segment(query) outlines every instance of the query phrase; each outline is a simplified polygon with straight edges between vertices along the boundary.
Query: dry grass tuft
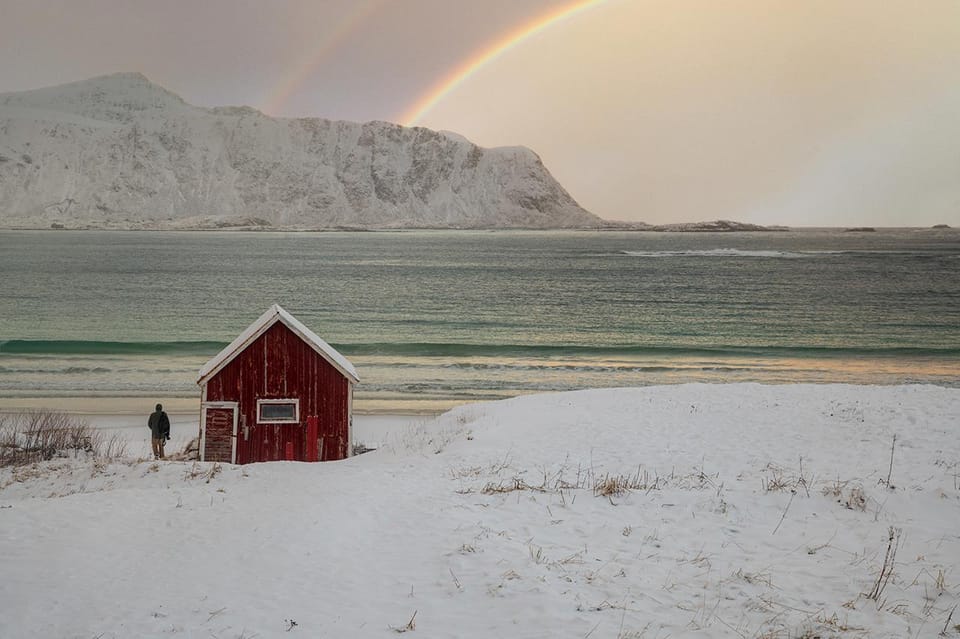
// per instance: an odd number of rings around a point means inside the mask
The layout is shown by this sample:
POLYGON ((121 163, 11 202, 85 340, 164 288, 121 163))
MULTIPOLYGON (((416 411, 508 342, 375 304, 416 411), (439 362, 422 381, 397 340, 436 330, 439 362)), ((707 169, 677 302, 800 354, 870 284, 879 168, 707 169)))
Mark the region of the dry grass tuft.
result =
POLYGON ((822 493, 825 496, 831 497, 848 509, 852 510, 865 511, 867 504, 867 497, 865 492, 861 486, 855 485, 848 488, 849 482, 842 482, 838 479, 823 488, 822 493))
POLYGON ((609 497, 622 495, 632 489, 640 489, 639 483, 634 477, 622 475, 616 475, 614 476, 606 475, 594 482, 593 491, 595 496, 609 497))
POLYGON ((794 482, 785 477, 782 469, 769 463, 765 470, 770 472, 770 477, 761 477, 761 484, 764 492, 775 492, 793 488, 794 482))
POLYGON ((546 486, 533 486, 529 484, 524 480, 515 476, 514 478, 507 482, 502 481, 497 483, 489 482, 482 488, 480 492, 485 495, 500 494, 526 490, 538 492, 547 492, 546 486))
POLYGON ((799 459, 799 470, 794 474, 788 473, 782 468, 772 463, 767 464, 764 470, 770 474, 766 477, 761 477, 761 484, 764 492, 789 491, 799 492, 802 489, 805 494, 809 497, 809 486, 813 483, 813 479, 808 480, 804 473, 803 460, 802 455, 799 459))
POLYGON ((396 627, 391 626, 392 630, 397 633, 403 633, 407 632, 414 631, 416 627, 415 622, 415 618, 418 611, 415 610, 412 616, 408 622, 404 626, 396 627))
POLYGON ((205 468, 198 462, 194 461, 190 468, 186 469, 184 475, 184 481, 196 479, 200 478, 205 479, 205 483, 210 483, 212 479, 222 472, 222 467, 219 462, 215 462, 210 466, 205 468))
POLYGON ((848 509, 864 511, 866 510, 866 497, 862 488, 857 486, 852 488, 849 492, 845 501, 844 504, 848 509))
POLYGON ((0 415, 0 467, 19 466, 66 457, 113 460, 126 455, 126 442, 117 434, 106 439, 103 432, 90 426, 86 421, 61 412, 39 410, 20 413, 0 415))
POLYGON ((443 452, 449 444, 459 439, 464 435, 463 430, 452 426, 437 427, 427 421, 420 421, 409 428, 403 429, 397 433, 389 435, 382 447, 387 450, 396 452, 405 451, 420 453, 439 454, 443 452))
POLYGON ((657 475, 651 476, 649 472, 642 467, 638 467, 635 473, 629 474, 620 474, 612 475, 607 473, 602 476, 596 476, 591 470, 585 473, 574 487, 579 488, 590 486, 595 496, 609 498, 615 496, 620 496, 632 491, 643 491, 648 492, 661 489, 667 484, 667 480, 657 475))
POLYGON ((895 528, 891 526, 888 531, 888 544, 882 565, 876 581, 870 592, 866 594, 866 598, 879 602, 883 592, 892 577, 896 556, 899 546, 901 534, 901 529, 895 528))
POLYGON ((190 461, 199 460, 199 437, 193 437, 184 447, 181 451, 166 455, 166 459, 172 461, 190 461))

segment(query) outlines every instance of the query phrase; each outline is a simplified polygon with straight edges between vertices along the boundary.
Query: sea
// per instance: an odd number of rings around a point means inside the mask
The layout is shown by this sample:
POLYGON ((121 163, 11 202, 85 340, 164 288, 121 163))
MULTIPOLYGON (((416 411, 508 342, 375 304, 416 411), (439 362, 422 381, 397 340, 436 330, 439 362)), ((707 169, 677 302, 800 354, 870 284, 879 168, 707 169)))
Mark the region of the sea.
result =
POLYGON ((812 229, 781 232, 719 233, 601 232, 572 231, 238 232, 0 231, 0 398, 142 397, 198 398, 197 375, 199 368, 273 304, 279 303, 353 362, 360 376, 354 403, 359 412, 430 412, 467 402, 507 398, 527 393, 698 382, 918 384, 960 387, 960 232, 952 229, 845 230, 812 229))

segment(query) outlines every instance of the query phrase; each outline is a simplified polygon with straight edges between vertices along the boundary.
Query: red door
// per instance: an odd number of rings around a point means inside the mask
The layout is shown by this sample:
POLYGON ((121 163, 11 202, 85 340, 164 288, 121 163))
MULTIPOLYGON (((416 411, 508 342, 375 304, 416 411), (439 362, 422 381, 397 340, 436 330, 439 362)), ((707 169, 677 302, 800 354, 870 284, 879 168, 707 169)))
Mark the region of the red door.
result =
POLYGON ((230 463, 234 462, 236 431, 236 407, 204 407, 204 429, 201 456, 202 461, 210 461, 230 463))

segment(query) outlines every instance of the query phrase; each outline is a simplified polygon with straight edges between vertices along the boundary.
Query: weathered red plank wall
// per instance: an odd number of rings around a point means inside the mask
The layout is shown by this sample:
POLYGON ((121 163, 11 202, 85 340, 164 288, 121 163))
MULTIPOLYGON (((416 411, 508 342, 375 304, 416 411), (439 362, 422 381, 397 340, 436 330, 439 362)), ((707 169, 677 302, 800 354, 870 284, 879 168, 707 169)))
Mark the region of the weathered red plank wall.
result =
POLYGON ((218 373, 207 382, 206 401, 237 401, 240 410, 237 443, 237 463, 283 460, 288 441, 293 443, 295 460, 306 460, 306 421, 309 416, 318 416, 322 449, 319 458, 324 461, 346 458, 348 451, 348 404, 350 385, 346 378, 310 346, 282 323, 278 321, 218 373), (257 424, 257 399, 294 399, 300 399, 299 424, 257 424))

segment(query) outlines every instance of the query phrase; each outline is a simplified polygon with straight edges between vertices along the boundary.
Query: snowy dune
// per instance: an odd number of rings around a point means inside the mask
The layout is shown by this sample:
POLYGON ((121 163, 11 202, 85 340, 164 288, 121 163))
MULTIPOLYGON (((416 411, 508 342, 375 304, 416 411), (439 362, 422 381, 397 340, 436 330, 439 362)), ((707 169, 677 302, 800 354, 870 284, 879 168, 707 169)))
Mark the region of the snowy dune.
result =
POLYGON ((495 403, 469 405, 391 433, 377 452, 328 464, 274 463, 237 467, 171 462, 98 463, 64 460, 0 473, 0 637, 388 637, 407 630, 415 637, 917 637, 960 636, 960 610, 946 623, 960 595, 960 390, 925 386, 890 387, 738 384, 653 387, 528 396, 495 403), (890 574, 876 600, 868 598, 880 577, 891 529, 898 540, 890 574), (594 489, 606 480, 631 484, 621 493, 594 489))

